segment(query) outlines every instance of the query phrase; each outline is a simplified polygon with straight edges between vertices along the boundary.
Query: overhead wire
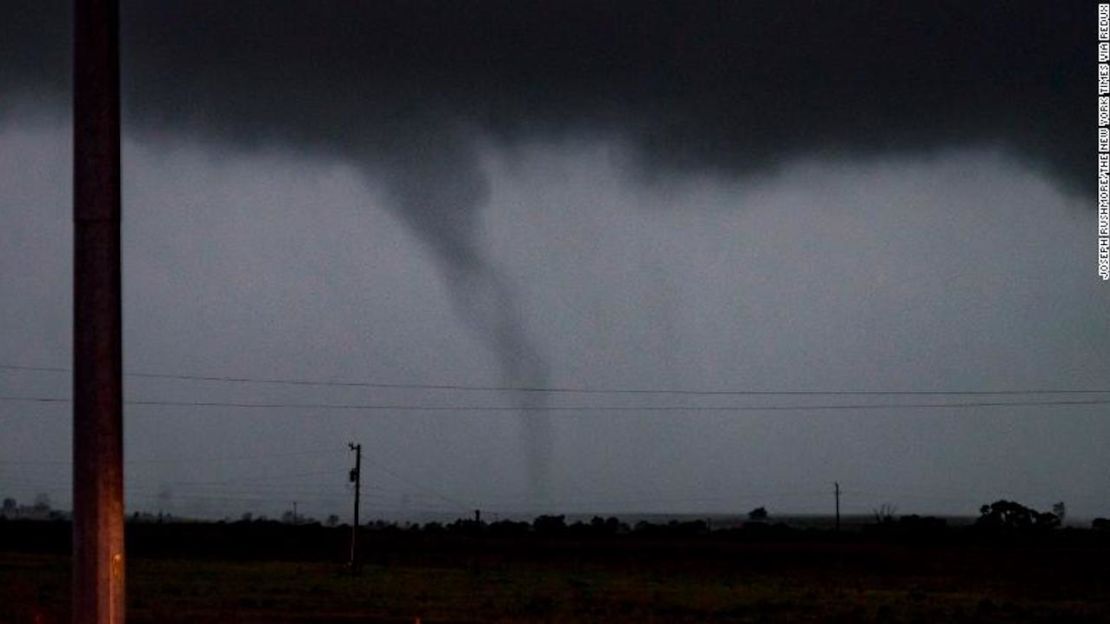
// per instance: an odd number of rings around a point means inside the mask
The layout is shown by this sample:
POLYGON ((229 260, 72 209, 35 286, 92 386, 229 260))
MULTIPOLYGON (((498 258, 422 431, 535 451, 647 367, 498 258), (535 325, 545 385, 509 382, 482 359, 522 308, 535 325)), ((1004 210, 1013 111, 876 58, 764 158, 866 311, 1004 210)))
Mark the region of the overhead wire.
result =
MULTIPOLYGON (((135 406, 224 408, 245 409, 301 409, 324 410, 387 411, 458 412, 711 412, 780 411, 863 410, 888 409, 936 409, 993 407, 1079 406, 1110 405, 1110 399, 1007 401, 980 401, 929 403, 876 403, 713 406, 701 405, 680 406, 676 405, 661 406, 593 405, 561 406, 536 405, 516 406, 494 405, 431 405, 397 404, 306 403, 212 401, 134 400, 125 400, 124 404, 135 406)), ((0 401, 64 404, 71 403, 70 399, 58 397, 0 395, 0 401)))
MULTIPOLYGON (((389 389, 410 389, 456 391, 594 394, 694 395, 699 396, 893 396, 996 395, 1089 394, 1110 394, 1110 389, 1043 388, 987 390, 983 389, 947 390, 785 390, 717 389, 704 390, 668 388, 599 388, 564 386, 528 386, 482 385, 450 383, 396 383, 361 381, 339 381, 241 376, 201 375, 131 371, 124 374, 128 377, 213 382, 332 387, 359 387, 389 389)), ((0 369, 60 373, 71 373, 69 368, 0 364, 0 369)))

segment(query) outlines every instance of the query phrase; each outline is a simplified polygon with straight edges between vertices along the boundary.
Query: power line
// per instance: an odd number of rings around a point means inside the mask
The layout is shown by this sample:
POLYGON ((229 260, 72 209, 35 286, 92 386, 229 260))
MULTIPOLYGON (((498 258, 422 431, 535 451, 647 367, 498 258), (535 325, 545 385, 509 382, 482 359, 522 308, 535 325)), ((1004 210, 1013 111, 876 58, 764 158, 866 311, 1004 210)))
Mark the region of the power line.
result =
MULTIPOLYGON (((461 391, 588 394, 689 395, 696 396, 947 396, 951 395, 978 396, 1069 394, 1110 394, 1110 389, 1044 389, 972 390, 701 390, 679 389, 615 388, 557 387, 413 383, 392 383, 357 381, 330 381, 287 378, 272 378, 198 375, 140 372, 129 372, 124 375, 130 377, 195 381, 303 386, 336 387, 363 387, 368 388, 461 391)), ((44 367, 0 364, 0 369, 61 373, 69 373, 71 369, 59 367, 44 367)))
MULTIPOLYGON (((178 463, 189 463, 194 464, 198 462, 217 463, 245 461, 255 461, 267 459, 274 457, 285 457, 332 454, 333 450, 318 449, 283 453, 272 453, 253 455, 231 456, 199 456, 191 458, 142 458, 125 460, 125 464, 178 463)), ((0 459, 0 464, 22 464, 71 465, 72 458, 56 460, 20 460, 0 459)))
MULTIPOLYGON (((309 403, 255 403, 208 401, 131 400, 123 403, 134 406, 235 408, 244 409, 301 409, 326 410, 451 412, 698 412, 789 411, 865 410, 886 409, 929 409, 999 407, 1075 406, 1109 405, 1110 399, 1083 400, 1003 401, 984 401, 929 403, 888 403, 734 406, 506 406, 381 404, 309 403)), ((71 401, 65 398, 24 396, 0 396, 1 401, 67 404, 71 401)))

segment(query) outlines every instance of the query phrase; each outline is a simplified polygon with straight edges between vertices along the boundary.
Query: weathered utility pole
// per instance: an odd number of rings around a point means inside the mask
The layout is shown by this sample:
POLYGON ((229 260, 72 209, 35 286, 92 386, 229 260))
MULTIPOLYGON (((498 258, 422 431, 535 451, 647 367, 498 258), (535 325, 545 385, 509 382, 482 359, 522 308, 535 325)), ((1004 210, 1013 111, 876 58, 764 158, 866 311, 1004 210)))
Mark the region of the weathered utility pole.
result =
POLYGON ((73 416, 73 508, 72 621, 78 624, 121 624, 125 618, 124 501, 123 488, 120 212, 120 110, 117 0, 74 0, 75 32, 73 58, 74 239, 73 416))
POLYGON ((838 533, 840 530, 840 490, 838 482, 834 482, 835 504, 835 529, 838 533))
POLYGON ((361 463, 361 444, 352 443, 349 443, 349 449, 355 451, 356 455, 356 459, 355 468, 350 471, 350 481, 355 484, 355 490, 352 531, 351 535, 350 558, 349 563, 352 573, 357 574, 359 570, 357 554, 357 535, 359 527, 360 491, 361 463))

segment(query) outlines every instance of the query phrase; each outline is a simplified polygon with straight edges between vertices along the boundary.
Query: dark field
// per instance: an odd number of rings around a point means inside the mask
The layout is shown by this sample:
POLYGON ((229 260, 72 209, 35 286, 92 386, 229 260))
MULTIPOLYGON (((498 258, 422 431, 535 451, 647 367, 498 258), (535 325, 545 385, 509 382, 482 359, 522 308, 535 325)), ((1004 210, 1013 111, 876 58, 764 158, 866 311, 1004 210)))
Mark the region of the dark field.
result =
MULTIPOLYGON (((366 531, 363 574, 353 577, 342 564, 346 532, 341 528, 203 524, 129 526, 128 615, 129 622, 369 622, 591 622, 1110 622, 1110 540, 1101 532, 1068 530, 1033 536, 983 536, 953 530, 926 536, 786 531, 770 534, 736 531, 689 535, 491 535, 481 532, 366 531)), ((0 523, 0 620, 4 622, 65 622, 68 617, 68 527, 65 523, 0 523)))

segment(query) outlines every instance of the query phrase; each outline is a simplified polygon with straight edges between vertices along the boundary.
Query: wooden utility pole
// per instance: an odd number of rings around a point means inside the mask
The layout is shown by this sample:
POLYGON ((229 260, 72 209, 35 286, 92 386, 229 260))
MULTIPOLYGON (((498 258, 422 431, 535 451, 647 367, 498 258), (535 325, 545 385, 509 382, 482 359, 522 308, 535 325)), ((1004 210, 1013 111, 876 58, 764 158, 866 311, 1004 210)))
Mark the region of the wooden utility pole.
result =
POLYGON ((349 563, 352 573, 357 574, 359 570, 357 554, 357 535, 359 527, 360 491, 361 463, 361 444, 352 443, 349 443, 349 449, 355 451, 356 455, 356 461, 355 468, 350 471, 350 481, 354 482, 355 488, 352 530, 350 544, 350 559, 349 563))
POLYGON ((73 456, 73 514, 72 621, 77 624, 122 624, 125 616, 124 520, 122 417, 121 271, 120 262, 120 114, 117 0, 74 0, 73 195, 74 199, 73 456))
POLYGON ((838 533, 840 530, 840 490, 838 482, 834 482, 835 504, 835 529, 838 533))

